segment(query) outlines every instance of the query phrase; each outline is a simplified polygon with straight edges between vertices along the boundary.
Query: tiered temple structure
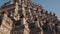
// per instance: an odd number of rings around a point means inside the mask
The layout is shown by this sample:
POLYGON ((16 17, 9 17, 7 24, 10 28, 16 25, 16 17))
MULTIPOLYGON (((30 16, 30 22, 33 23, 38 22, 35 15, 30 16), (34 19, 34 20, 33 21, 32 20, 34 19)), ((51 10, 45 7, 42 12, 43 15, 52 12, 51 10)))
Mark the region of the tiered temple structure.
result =
POLYGON ((55 14, 54 12, 52 15, 51 11, 49 14, 47 10, 44 10, 42 6, 40 5, 38 5, 34 3, 30 0, 13 0, 9 2, 8 2, 1 6, 0 11, 0 34, 60 34, 58 33, 60 30, 59 31, 60 26, 58 25, 60 22, 58 20, 56 15, 55 14))

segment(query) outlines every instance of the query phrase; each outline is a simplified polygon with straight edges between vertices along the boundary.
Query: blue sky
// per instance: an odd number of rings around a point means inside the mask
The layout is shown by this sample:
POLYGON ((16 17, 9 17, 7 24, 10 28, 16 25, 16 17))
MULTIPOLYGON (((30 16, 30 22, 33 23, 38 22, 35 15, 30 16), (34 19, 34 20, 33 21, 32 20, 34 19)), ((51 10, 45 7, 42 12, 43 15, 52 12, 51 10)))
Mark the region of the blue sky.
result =
MULTIPOLYGON (((60 0, 32 0, 33 2, 41 4, 44 9, 50 11, 48 12, 56 13, 56 15, 60 21, 60 0)), ((10 1, 8 0, 0 0, 0 6, 4 4, 4 3, 10 1)))

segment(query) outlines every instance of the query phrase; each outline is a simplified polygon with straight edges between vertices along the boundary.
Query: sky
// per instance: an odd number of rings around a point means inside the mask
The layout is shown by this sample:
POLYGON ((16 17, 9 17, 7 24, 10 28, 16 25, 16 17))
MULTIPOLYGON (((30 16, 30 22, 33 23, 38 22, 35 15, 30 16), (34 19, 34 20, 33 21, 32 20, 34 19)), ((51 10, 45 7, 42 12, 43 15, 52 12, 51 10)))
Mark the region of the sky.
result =
MULTIPOLYGON (((43 8, 49 12, 55 13, 59 20, 60 20, 60 0, 31 0, 34 2, 38 4, 42 5, 43 8)), ((0 6, 4 4, 6 2, 11 1, 9 0, 0 0, 0 6)))

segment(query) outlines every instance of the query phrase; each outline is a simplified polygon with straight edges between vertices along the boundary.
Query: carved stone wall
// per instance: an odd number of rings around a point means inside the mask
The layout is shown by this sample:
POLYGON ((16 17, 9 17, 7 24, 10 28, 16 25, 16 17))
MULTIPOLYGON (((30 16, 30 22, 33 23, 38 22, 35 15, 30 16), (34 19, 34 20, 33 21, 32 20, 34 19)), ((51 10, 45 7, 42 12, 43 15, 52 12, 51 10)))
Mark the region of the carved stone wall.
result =
POLYGON ((31 2, 31 0, 19 0, 17 1, 13 1, 6 3, 4 3, 6 4, 1 7, 1 12, 0 13, 1 15, 0 16, 4 15, 3 16, 3 17, 1 21, 0 28, 0 34, 57 34, 57 27, 56 29, 58 21, 56 14, 55 16, 55 13, 52 14, 51 11, 49 14, 47 10, 44 10, 42 6, 40 5, 34 4, 36 3, 31 2), (8 11, 5 11, 6 10, 8 11))

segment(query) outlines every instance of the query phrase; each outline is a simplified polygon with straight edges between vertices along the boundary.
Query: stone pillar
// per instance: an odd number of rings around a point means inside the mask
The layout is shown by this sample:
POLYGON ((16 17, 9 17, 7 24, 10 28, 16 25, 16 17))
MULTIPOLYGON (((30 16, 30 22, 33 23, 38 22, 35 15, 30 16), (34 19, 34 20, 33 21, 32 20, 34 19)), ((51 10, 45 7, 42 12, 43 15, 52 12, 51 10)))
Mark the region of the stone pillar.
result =
POLYGON ((17 20, 21 19, 18 17, 20 17, 18 13, 19 8, 18 10, 19 5, 18 7, 18 2, 16 1, 15 11, 14 15, 14 19, 17 20))
POLYGON ((13 23, 11 19, 7 17, 7 13, 8 15, 7 10, 4 14, 4 16, 2 22, 0 29, 0 34, 10 34, 10 32, 12 29, 12 23, 13 23))
POLYGON ((43 28, 42 25, 43 27, 43 22, 41 20, 40 24, 41 22, 41 29, 40 27, 41 31, 41 34, 44 34, 43 28))
POLYGON ((28 23, 27 23, 25 18, 23 18, 23 23, 25 27, 24 29, 24 33, 22 34, 29 34, 29 32, 30 32, 28 27, 28 23))
POLYGON ((27 24, 26 20, 26 16, 25 5, 24 0, 22 2, 22 9, 24 17, 23 18, 23 23, 25 27, 24 29, 24 33, 22 34, 29 34, 28 24, 27 24))

